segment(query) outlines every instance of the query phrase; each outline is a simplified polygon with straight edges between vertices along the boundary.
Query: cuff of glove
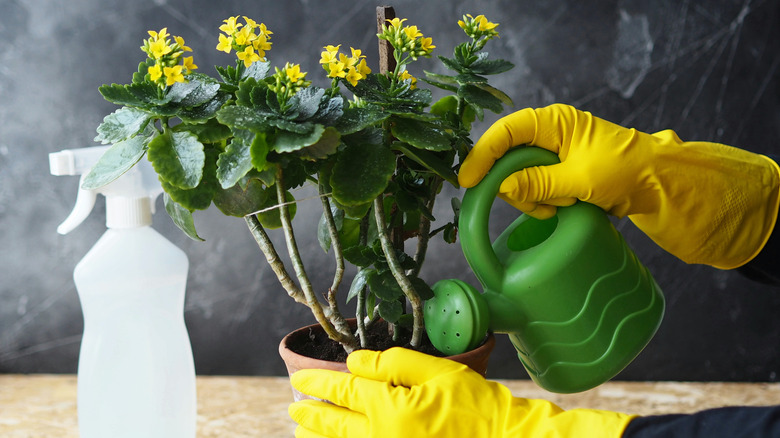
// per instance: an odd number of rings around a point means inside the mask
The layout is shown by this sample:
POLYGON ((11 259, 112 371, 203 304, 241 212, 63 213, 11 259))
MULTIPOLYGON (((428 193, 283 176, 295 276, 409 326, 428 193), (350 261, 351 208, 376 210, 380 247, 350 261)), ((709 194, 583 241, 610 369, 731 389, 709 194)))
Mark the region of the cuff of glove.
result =
MULTIPOLYGON (((780 260, 780 227, 776 218, 772 232, 758 254, 746 264, 738 268, 737 271, 749 278, 755 281, 775 286, 780 286, 780 273, 777 269, 777 261, 780 260)), ((769 158, 773 160, 776 166, 780 161, 780 156, 768 155, 769 158)), ((775 207, 775 211, 780 215, 780 207, 775 207)))

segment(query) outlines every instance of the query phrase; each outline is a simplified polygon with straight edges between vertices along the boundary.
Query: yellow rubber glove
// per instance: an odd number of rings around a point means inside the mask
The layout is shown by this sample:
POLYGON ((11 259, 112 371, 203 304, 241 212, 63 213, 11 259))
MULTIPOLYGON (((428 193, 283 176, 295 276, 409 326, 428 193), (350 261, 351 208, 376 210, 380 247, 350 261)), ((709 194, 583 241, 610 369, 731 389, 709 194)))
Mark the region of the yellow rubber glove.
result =
POLYGON ((706 264, 723 269, 732 269, 747 263, 760 252, 774 228, 780 201, 780 167, 768 157, 721 144, 705 142, 684 142, 671 130, 648 134, 611 123, 566 105, 556 104, 543 108, 522 110, 500 119, 482 136, 461 166, 458 180, 463 187, 472 187, 478 183, 497 159, 511 147, 529 144, 549 150, 559 155, 561 164, 529 168, 512 175, 502 183, 498 194, 517 208, 537 217, 551 217, 556 207, 571 204, 575 198, 591 203, 618 217, 627 216, 662 248, 686 262, 706 264))
POLYGON ((330 400, 334 405, 310 399, 290 404, 289 413, 298 424, 296 438, 422 437, 427 436, 441 438, 462 437, 475 438, 498 437, 548 438, 573 436, 606 438, 620 437, 633 416, 613 412, 582 409, 565 411, 547 401, 515 398, 505 386, 487 380, 466 366, 447 359, 430 356, 411 350, 396 347, 383 352, 359 350, 352 353, 347 361, 351 374, 322 370, 307 370, 296 372, 291 378, 292 385, 302 392, 321 399, 330 400))

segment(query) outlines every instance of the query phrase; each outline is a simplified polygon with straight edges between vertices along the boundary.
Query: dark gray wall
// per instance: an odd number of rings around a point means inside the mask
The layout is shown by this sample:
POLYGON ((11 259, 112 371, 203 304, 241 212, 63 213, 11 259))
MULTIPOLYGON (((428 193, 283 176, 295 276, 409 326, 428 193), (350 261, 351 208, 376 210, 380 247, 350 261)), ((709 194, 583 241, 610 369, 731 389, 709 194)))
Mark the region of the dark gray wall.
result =
MULTIPOLYGON (((0 372, 75 372, 82 322, 78 298, 71 277, 74 266, 103 232, 104 208, 101 200, 90 218, 69 236, 57 236, 55 227, 69 213, 75 198, 77 179, 49 176, 47 156, 52 151, 93 145, 96 125, 116 107, 102 100, 96 89, 103 83, 126 83, 143 55, 138 48, 148 29, 167 27, 173 34, 182 35, 193 49, 200 71, 213 73, 213 65, 231 63, 232 58, 214 50, 220 20, 231 15, 247 15, 267 24, 274 33, 271 61, 278 65, 292 59, 318 78, 320 47, 333 43, 362 48, 376 68, 375 1, 311 0, 270 1, 140 0, 0 0, 0 279, 0 372)), ((762 153, 780 153, 780 113, 778 105, 779 5, 775 0, 608 1, 588 2, 577 0, 416 1, 396 0, 396 11, 434 39, 439 54, 449 55, 461 31, 454 23, 463 13, 483 14, 500 23, 501 39, 492 42, 489 50, 516 63, 516 69, 495 82, 516 101, 516 108, 561 102, 573 104, 607 119, 650 132, 673 127, 682 138, 719 141, 762 153)), ((780 293, 729 272, 685 264, 657 248, 625 219, 615 222, 663 287, 668 303, 666 319, 654 341, 621 377, 631 379, 777 380, 780 369, 780 293)), ((285 332, 313 320, 305 308, 293 304, 279 287, 240 219, 226 218, 211 209, 195 217, 205 243, 192 242, 176 229, 164 213, 157 214, 154 226, 188 253, 191 263, 185 314, 191 336, 197 369, 200 374, 282 374, 284 369, 276 354, 277 343, 285 332)), ((456 276, 472 281, 458 247, 436 243, 424 274, 431 280, 456 276)), ((490 367, 494 377, 519 377, 524 375, 507 340, 502 337, 490 367)), ((325 285, 332 266, 311 237, 304 242, 304 253, 311 257, 315 282, 325 285)), ((303 201, 296 223, 315 225, 317 204, 303 201)), ((504 205, 496 207, 497 229, 515 213, 504 205)), ((435 213, 448 217, 447 201, 435 213)), ((416 68, 439 69, 433 62, 416 68)))

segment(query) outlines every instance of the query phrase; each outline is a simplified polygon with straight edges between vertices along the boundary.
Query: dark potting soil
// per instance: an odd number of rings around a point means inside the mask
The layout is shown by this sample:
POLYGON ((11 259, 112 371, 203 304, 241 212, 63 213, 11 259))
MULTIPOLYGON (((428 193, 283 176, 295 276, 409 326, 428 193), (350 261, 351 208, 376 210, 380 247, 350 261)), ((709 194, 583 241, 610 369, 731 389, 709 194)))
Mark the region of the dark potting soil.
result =
MULTIPOLYGON (((329 361, 342 362, 346 361, 347 354, 340 344, 328 338, 324 331, 310 329, 308 336, 304 336, 294 339, 290 339, 288 346, 292 351, 305 356, 329 361)), ((387 322, 379 320, 375 322, 369 327, 367 335, 368 343, 366 348, 371 350, 380 351, 396 346, 410 348, 411 330, 400 328, 399 341, 394 341, 389 333, 387 322)), ((422 345, 417 350, 435 356, 445 356, 430 343, 428 336, 423 333, 422 345)))

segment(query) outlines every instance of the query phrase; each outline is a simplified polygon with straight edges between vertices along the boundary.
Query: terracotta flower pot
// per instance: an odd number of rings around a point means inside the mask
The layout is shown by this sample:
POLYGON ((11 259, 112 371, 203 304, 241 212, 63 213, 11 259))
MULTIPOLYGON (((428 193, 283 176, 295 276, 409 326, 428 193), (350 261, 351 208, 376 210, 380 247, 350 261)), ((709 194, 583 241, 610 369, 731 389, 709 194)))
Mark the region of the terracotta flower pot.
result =
MULTIPOLYGON (((299 354, 292 350, 288 346, 303 337, 309 338, 312 331, 323 331, 319 324, 314 324, 296 330, 285 336, 279 344, 279 353, 285 363, 289 375, 303 369, 324 369, 345 372, 349 372, 345 362, 331 361, 318 359, 299 354)), ((489 333, 486 339, 480 346, 473 350, 461 354, 445 357, 465 365, 484 376, 486 375, 489 357, 495 345, 495 338, 493 333, 489 333)), ((292 388, 295 401, 311 398, 292 388)))

